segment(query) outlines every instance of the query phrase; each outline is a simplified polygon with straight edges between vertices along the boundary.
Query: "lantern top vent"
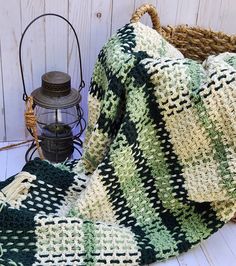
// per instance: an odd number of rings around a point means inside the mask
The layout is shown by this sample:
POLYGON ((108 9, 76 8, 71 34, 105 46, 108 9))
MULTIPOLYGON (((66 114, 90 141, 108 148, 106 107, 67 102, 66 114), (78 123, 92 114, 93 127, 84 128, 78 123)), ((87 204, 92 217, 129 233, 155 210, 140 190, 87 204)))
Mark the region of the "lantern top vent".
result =
POLYGON ((69 108, 79 104, 81 98, 80 93, 76 90, 71 88, 71 77, 67 74, 63 72, 55 71, 45 73, 42 77, 42 86, 39 88, 33 91, 31 95, 33 96, 34 102, 37 105, 47 109, 56 109, 69 108))
POLYGON ((48 72, 43 75, 42 78, 42 88, 47 95, 50 96, 58 96, 67 95, 70 93, 71 87, 71 77, 67 74, 62 72, 56 71, 51 71, 53 72, 48 72))

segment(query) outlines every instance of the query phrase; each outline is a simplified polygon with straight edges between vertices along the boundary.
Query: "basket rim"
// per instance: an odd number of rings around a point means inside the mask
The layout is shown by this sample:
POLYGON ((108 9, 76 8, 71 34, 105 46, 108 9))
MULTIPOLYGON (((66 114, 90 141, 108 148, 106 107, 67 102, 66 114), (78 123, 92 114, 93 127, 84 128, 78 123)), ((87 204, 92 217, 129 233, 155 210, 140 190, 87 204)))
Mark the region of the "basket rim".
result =
POLYGON ((193 25, 189 26, 188 24, 182 24, 171 26, 173 25, 161 25, 160 16, 159 18, 158 10, 154 5, 145 3, 147 4, 143 4, 134 11, 131 17, 130 22, 131 23, 143 23, 141 22, 140 21, 141 17, 146 13, 148 13, 151 19, 153 26, 152 28, 161 34, 165 32, 162 31, 173 31, 171 32, 178 31, 189 31, 198 32, 205 35, 205 37, 208 33, 209 37, 214 35, 220 37, 227 37, 231 39, 232 39, 236 38, 236 33, 234 34, 224 32, 221 30, 215 30, 210 28, 206 28, 199 25, 193 25))
POLYGON ((215 35, 216 34, 220 36, 223 35, 221 36, 235 37, 236 39, 236 33, 234 34, 227 33, 222 31, 215 30, 211 28, 205 28, 197 25, 195 26, 191 26, 187 24, 171 25, 167 24, 169 25, 162 25, 161 28, 165 30, 175 30, 173 31, 180 30, 191 30, 196 32, 207 33, 210 35, 213 34, 215 35))

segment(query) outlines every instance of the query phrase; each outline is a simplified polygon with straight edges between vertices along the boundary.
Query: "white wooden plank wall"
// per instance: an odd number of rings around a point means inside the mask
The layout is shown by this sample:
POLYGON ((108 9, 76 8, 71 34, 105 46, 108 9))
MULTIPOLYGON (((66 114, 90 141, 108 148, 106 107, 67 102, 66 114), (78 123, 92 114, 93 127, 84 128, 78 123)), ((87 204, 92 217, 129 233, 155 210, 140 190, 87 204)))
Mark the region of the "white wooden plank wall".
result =
MULTIPOLYGON (((70 20, 78 33, 81 44, 83 67, 86 87, 83 93, 82 106, 86 109, 88 87, 98 52, 111 34, 128 22, 133 11, 144 2, 148 2, 158 7, 162 25, 170 24, 175 25, 180 24, 199 25, 205 27, 210 27, 215 30, 221 30, 232 34, 236 34, 236 0, 126 0, 43 0, 0 0, 0 116, 0 141, 6 140, 11 141, 24 139, 28 136, 24 126, 23 116, 24 106, 22 99, 22 87, 19 69, 18 54, 18 49, 21 33, 29 22, 37 16, 46 12, 53 12, 62 15, 70 20)), ((41 84, 41 76, 45 71, 56 70, 67 71, 72 77, 72 83, 74 87, 78 86, 80 78, 79 73, 78 55, 75 40, 71 30, 61 21, 53 16, 37 22, 26 35, 23 46, 23 59, 26 84, 29 93, 41 84)), ((142 21, 150 25, 150 20, 146 14, 142 21)))

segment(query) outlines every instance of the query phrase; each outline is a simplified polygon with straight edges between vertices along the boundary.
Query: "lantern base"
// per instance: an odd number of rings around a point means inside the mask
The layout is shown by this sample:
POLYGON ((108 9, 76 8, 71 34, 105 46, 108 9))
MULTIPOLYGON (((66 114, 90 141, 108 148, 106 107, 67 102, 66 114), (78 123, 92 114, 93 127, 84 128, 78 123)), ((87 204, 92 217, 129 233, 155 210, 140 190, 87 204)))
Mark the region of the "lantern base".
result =
MULTIPOLYGON (((70 148, 67 143, 68 148, 67 152, 61 153, 59 154, 61 155, 54 153, 56 152, 55 148, 54 150, 47 150, 47 148, 53 143, 43 143, 43 141, 40 142, 40 146, 42 149, 43 154, 45 157, 45 159, 53 163, 58 163, 63 162, 67 160, 71 159, 72 156, 75 150, 78 152, 80 158, 81 155, 82 157, 82 153, 79 148, 82 148, 83 144, 83 143, 80 138, 72 141, 70 144, 70 148)), ((32 160, 37 150, 37 147, 35 141, 33 141, 31 145, 26 152, 25 157, 25 161, 28 162, 32 160)), ((78 158, 72 158, 75 159, 80 159, 78 158)))
POLYGON ((42 139, 41 145, 42 151, 45 158, 51 162, 53 162, 57 163, 62 162, 69 158, 70 158, 73 153, 74 149, 73 143, 73 139, 71 138, 63 140, 59 139, 53 139, 47 138, 43 140, 42 139))

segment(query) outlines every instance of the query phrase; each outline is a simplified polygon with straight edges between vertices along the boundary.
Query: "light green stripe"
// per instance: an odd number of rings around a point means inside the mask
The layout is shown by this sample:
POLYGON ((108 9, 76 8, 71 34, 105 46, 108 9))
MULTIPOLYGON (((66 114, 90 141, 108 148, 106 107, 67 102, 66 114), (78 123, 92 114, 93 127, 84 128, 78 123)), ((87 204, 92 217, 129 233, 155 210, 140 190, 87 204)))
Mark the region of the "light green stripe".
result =
POLYGON ((94 266, 96 262, 96 257, 92 254, 94 254, 96 250, 95 235, 95 227, 93 223, 91 222, 84 222, 82 226, 82 230, 84 235, 83 241, 84 239, 84 246, 85 254, 84 259, 89 260, 89 262, 86 262, 86 266, 94 266))
POLYGON ((167 47, 166 46, 167 42, 163 39, 161 39, 161 45, 159 49, 160 58, 161 57, 162 57, 166 56, 167 52, 167 47))
POLYGON ((117 111, 119 107, 120 101, 120 97, 116 96, 112 90, 110 90, 106 92, 103 102, 102 107, 102 112, 107 119, 111 119, 114 120, 117 116, 117 111))
POLYGON ((236 69, 236 56, 229 56, 228 58, 226 57, 225 61, 231 66, 235 69, 236 69))
POLYGON ((172 254, 177 254, 177 243, 168 230, 164 225, 160 217, 156 214, 150 201, 146 193, 140 178, 138 171, 136 167, 135 160, 132 154, 132 150, 126 141, 125 136, 120 133, 118 136, 120 144, 122 137, 123 139, 122 144, 114 150, 111 155, 112 164, 114 168, 116 176, 119 178, 119 182, 123 193, 127 201, 128 205, 139 224, 150 239, 150 243, 155 247, 155 251, 157 252, 159 256, 166 256, 167 257, 172 254), (165 255, 165 250, 169 250, 165 255))
POLYGON ((116 75, 117 78, 120 78, 122 83, 125 83, 127 80, 127 75, 132 67, 134 66, 134 63, 136 59, 134 55, 127 53, 125 53, 120 40, 118 36, 113 36, 109 41, 109 42, 103 49, 106 56, 106 65, 109 66, 109 70, 116 75), (117 58, 119 58, 119 62, 117 62, 117 58), (118 63, 120 62, 126 62, 124 63, 118 63))
POLYGON ((176 198, 170 186, 172 186, 168 169, 168 165, 166 164, 164 154, 161 149, 160 144, 157 138, 158 133, 154 123, 144 110, 147 110, 147 104, 144 93, 141 88, 135 88, 130 94, 132 101, 130 105, 128 103, 128 111, 131 112, 130 117, 133 122, 137 125, 145 124, 145 127, 140 126, 138 133, 138 138, 139 146, 142 151, 145 158, 146 158, 152 174, 155 178, 155 185, 158 192, 158 196, 162 202, 163 207, 170 210, 171 213, 176 216, 176 219, 181 226, 181 230, 185 233, 187 239, 191 244, 202 238, 208 237, 212 230, 209 229, 200 214, 194 212, 194 207, 185 204, 176 198), (131 111, 135 109, 135 112, 131 111))
POLYGON ((102 87, 102 90, 107 91, 108 89, 108 83, 109 83, 107 78, 105 70, 103 66, 100 61, 97 61, 94 68, 93 78, 92 81, 96 83, 101 89, 102 87))
POLYGON ((227 192, 230 198, 236 199, 236 185, 234 181, 233 174, 230 172, 226 149, 227 146, 223 143, 222 137, 223 133, 217 130, 216 126, 211 119, 209 115, 202 99, 199 93, 194 92, 196 88, 201 88, 201 79, 196 79, 196 73, 200 73, 201 69, 200 65, 193 62, 191 62, 187 69, 192 80, 196 81, 192 83, 191 82, 190 87, 192 90, 192 95, 191 95, 194 99, 193 104, 194 102, 194 107, 197 112, 199 120, 205 129, 211 141, 212 147, 213 157, 218 163, 218 169, 222 178, 218 181, 227 192))

